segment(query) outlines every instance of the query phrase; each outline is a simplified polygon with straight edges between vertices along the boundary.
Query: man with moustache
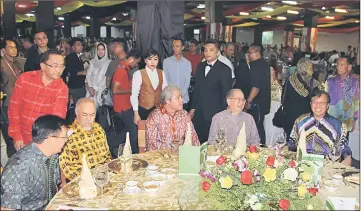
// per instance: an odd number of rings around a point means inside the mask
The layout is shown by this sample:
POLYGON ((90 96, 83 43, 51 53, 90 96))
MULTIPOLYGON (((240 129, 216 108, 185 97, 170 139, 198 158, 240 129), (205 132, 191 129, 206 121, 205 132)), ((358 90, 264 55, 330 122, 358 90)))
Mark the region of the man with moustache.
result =
POLYGON ((24 66, 24 71, 27 72, 27 71, 40 70, 40 61, 41 55, 45 52, 49 50, 48 45, 47 47, 48 41, 48 40, 47 36, 44 31, 39 31, 35 33, 34 38, 35 45, 34 45, 27 50, 27 59, 24 66))
POLYGON ((0 47, 4 53, 4 55, 1 59, 0 72, 0 86, 2 91, 7 95, 1 107, 2 128, 1 127, 4 140, 7 146, 7 154, 9 158, 16 152, 12 138, 8 134, 8 130, 9 122, 7 113, 9 104, 15 85, 15 83, 18 77, 23 71, 19 62, 16 56, 17 54, 17 46, 13 40, 5 40, 0 47))
POLYGON ((195 89, 193 95, 192 109, 189 111, 190 115, 193 119, 194 126, 201 143, 207 142, 208 138, 212 117, 217 113, 227 108, 226 96, 232 85, 232 77, 231 68, 218 60, 217 57, 219 50, 218 42, 215 40, 208 40, 205 44, 204 56, 206 60, 199 65, 196 72, 196 80, 195 89))
POLYGON ((48 114, 54 115, 65 118, 67 110, 68 96, 68 88, 61 78, 64 68, 64 59, 60 52, 55 50, 49 50, 43 54, 40 60, 41 70, 28 72, 21 74, 16 81, 14 90, 10 101, 8 114, 9 116, 9 136, 13 138, 16 151, 30 143, 32 139, 31 128, 35 120, 39 117, 48 114))
POLYGON ((179 39, 175 39, 173 42, 173 56, 166 58, 163 63, 163 70, 166 76, 169 85, 170 84, 175 85, 181 89, 183 101, 183 108, 188 111, 188 107, 189 97, 188 90, 190 83, 192 68, 191 63, 187 59, 182 56, 182 50, 184 49, 184 45, 183 40, 179 39))

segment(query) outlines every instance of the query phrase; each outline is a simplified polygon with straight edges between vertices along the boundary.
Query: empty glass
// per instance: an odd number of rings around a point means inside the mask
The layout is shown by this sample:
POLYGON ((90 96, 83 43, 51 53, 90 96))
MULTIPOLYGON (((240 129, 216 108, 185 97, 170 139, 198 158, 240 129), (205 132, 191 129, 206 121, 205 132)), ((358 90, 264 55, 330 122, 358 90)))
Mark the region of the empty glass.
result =
POLYGON ((217 132, 217 136, 216 140, 218 144, 218 149, 221 154, 223 153, 223 148, 226 141, 226 134, 224 129, 222 128, 220 128, 217 132))
POLYGON ((106 202, 104 202, 103 191, 104 186, 109 182, 109 176, 108 169, 106 165, 102 165, 104 166, 99 166, 94 169, 93 178, 96 185, 101 188, 101 203, 102 205, 106 202))
POLYGON ((119 158, 123 155, 123 151, 124 149, 125 143, 121 144, 120 144, 118 148, 118 158, 119 158))
POLYGON ((335 143, 334 147, 334 151, 330 153, 330 159, 332 160, 332 164, 334 164, 334 162, 338 160, 341 156, 341 153, 342 147, 340 143, 335 143))

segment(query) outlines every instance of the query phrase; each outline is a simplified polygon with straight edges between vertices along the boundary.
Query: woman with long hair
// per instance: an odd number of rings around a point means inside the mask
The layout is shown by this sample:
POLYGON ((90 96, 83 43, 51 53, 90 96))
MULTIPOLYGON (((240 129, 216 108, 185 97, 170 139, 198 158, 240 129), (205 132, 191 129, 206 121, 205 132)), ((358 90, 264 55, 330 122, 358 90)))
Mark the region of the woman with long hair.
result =
POLYGON ((99 43, 97 46, 97 53, 95 57, 90 61, 90 66, 87 73, 86 78, 86 86, 87 92, 86 97, 90 97, 91 98, 95 101, 97 108, 102 105, 101 95, 103 91, 106 87, 106 78, 105 74, 107 70, 108 66, 111 61, 109 57, 108 51, 105 43, 99 43))

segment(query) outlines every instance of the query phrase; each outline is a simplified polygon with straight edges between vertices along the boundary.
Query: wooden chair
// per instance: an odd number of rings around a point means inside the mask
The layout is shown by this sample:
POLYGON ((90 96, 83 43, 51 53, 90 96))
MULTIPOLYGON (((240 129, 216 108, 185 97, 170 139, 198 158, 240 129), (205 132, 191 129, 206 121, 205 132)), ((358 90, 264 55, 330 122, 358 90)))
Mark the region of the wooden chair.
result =
POLYGON ((140 120, 138 123, 138 141, 139 149, 139 153, 141 153, 145 152, 146 144, 145 127, 145 122, 147 121, 143 120, 140 120))

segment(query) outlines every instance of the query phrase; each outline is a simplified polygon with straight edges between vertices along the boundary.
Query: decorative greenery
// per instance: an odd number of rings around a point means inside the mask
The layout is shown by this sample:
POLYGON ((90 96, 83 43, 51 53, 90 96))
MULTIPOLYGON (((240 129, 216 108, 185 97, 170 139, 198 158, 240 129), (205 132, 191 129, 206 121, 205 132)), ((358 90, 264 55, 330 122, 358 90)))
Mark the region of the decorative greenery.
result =
MULTIPOLYGON (((324 208, 323 202, 317 196, 313 196, 318 189, 312 188, 308 188, 299 173, 298 168, 293 161, 286 159, 281 156, 263 156, 261 152, 247 152, 245 157, 236 159, 229 157, 221 156, 217 161, 216 166, 201 172, 203 179, 202 188, 200 196, 210 202, 215 210, 309 210, 320 210, 324 208), (289 180, 293 175, 285 177, 284 173, 287 168, 287 172, 298 173, 293 181, 289 180), (253 154, 258 153, 259 155, 253 154)), ((263 151, 259 148, 258 151, 263 151)))

